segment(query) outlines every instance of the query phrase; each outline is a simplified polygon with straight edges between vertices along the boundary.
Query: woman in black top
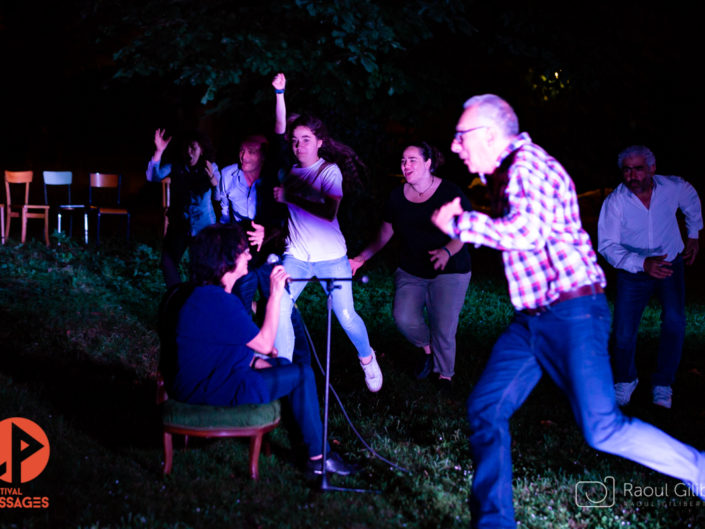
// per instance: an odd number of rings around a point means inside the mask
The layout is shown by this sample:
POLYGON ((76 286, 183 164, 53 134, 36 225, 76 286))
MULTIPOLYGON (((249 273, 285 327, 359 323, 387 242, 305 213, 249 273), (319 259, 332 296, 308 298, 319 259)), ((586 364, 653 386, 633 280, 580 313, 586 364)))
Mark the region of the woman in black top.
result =
POLYGON ((410 342, 424 350, 423 360, 416 374, 419 379, 426 378, 432 371, 438 373, 440 385, 448 387, 454 374, 455 354, 455 337, 459 317, 471 276, 470 252, 461 241, 450 238, 435 227, 431 221, 431 214, 440 206, 459 196, 464 208, 472 209, 468 200, 457 185, 437 177, 434 173, 443 160, 441 153, 425 141, 406 147, 401 162, 401 167, 406 183, 392 191, 386 206, 383 223, 376 238, 356 257, 349 260, 354 273, 396 234, 399 239, 399 266, 395 273, 394 319, 399 329, 410 342), (428 315, 428 325, 424 318, 424 306, 428 315))

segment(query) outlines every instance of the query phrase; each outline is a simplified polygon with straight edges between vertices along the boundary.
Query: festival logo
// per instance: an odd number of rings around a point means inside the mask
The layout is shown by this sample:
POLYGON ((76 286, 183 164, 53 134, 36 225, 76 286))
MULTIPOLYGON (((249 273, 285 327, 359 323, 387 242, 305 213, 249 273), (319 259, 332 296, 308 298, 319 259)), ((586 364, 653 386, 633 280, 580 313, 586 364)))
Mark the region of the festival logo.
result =
POLYGON ((0 487, 0 508, 46 508, 50 505, 47 497, 33 496, 23 496, 20 486, 34 479, 42 473, 48 463, 50 452, 49 440, 42 428, 31 420, 20 417, 13 417, 0 421, 0 483, 9 487, 0 487))

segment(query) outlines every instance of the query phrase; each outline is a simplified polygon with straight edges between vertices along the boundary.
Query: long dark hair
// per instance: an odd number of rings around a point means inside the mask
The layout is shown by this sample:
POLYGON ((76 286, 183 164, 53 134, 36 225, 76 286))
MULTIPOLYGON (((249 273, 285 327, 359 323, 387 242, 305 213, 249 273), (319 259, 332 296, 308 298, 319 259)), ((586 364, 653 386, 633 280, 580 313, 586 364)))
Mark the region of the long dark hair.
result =
POLYGON ((319 118, 307 113, 298 116, 291 125, 292 132, 298 127, 302 126, 310 129, 318 140, 323 141, 318 154, 327 161, 335 163, 340 169, 343 176, 343 189, 344 195, 349 191, 361 190, 363 183, 363 179, 367 172, 367 167, 354 150, 350 147, 331 138, 323 122, 319 118))
POLYGON ((215 162, 215 150, 211 141, 205 133, 197 130, 186 132, 181 141, 181 153, 182 161, 187 167, 189 163, 188 149, 191 144, 196 143, 201 147, 201 155, 198 160, 195 168, 201 169, 205 170, 205 162, 208 161, 215 162))

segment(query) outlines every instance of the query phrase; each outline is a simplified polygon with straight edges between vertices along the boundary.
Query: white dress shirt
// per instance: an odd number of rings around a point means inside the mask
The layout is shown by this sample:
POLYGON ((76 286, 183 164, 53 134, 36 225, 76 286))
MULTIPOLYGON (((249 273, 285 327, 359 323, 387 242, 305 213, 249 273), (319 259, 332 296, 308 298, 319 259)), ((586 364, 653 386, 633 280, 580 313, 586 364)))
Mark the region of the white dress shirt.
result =
POLYGON ((676 214, 679 208, 685 216, 687 237, 697 239, 699 230, 703 227, 700 200, 693 186, 678 176, 654 175, 652 195, 649 208, 622 182, 605 200, 602 206, 598 222, 598 250, 613 267, 635 273, 644 271, 644 262, 647 257, 666 255, 666 261, 673 261, 684 248, 676 214))

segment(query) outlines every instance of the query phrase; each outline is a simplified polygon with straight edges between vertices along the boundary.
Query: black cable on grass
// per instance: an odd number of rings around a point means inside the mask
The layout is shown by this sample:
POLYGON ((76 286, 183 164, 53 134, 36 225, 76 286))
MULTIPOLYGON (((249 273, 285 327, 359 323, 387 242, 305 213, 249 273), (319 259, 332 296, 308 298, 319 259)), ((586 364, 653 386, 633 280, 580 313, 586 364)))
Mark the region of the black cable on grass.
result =
MULTIPOLYGON (((376 458, 398 470, 411 474, 411 471, 390 461, 375 451, 365 440, 355 427, 334 387, 330 383, 330 390, 340 408, 342 413, 355 435, 367 450, 376 458)), ((325 371, 321 363, 315 348, 312 338, 302 316, 301 320, 309 345, 321 373, 325 376, 325 371)))

